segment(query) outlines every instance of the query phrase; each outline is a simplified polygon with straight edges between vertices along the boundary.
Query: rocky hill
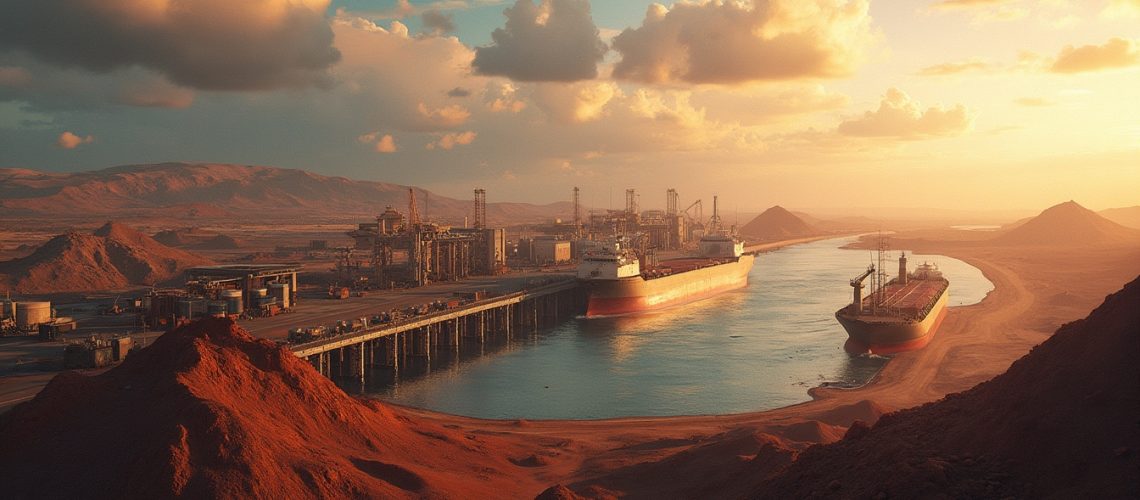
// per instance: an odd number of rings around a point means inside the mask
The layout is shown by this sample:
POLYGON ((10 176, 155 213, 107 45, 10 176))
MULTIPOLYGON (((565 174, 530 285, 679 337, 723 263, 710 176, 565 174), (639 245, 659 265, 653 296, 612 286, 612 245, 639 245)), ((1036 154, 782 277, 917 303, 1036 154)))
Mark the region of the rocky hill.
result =
MULTIPOLYGON (((310 219, 322 217, 356 217, 377 215, 389 204, 404 212, 408 204, 408 186, 319 175, 304 170, 223 164, 163 163, 114 167, 100 170, 71 173, 48 173, 22 169, 0 169, 0 208, 14 215, 57 216, 95 215, 116 217, 150 215, 177 217, 225 218, 236 216, 254 216, 272 219, 310 219)), ((567 216, 571 210, 568 201, 546 205, 487 203, 488 223, 534 222, 567 216)), ((421 214, 448 223, 462 223, 464 216, 472 215, 473 201, 444 197, 415 187, 421 214)))
POLYGON ((1140 243, 1140 230, 1131 229, 1111 221, 1073 201, 1069 201, 1049 208, 1037 216, 1030 219, 1019 221, 1006 227, 994 240, 997 244, 1031 246, 1039 245, 1060 246, 1085 246, 1131 244, 1140 243))
POLYGON ((821 231, 810 225, 793 213, 779 206, 774 206, 754 218, 739 229, 739 233, 750 242, 776 241, 808 237, 819 235, 821 231))
POLYGON ((57 376, 32 400, 0 416, 0 488, 7 498, 442 498, 496 498, 519 488, 518 466, 507 458, 512 451, 494 435, 474 435, 396 414, 378 402, 353 399, 290 352, 266 340, 256 339, 228 319, 207 319, 169 332, 107 373, 91 377, 70 372, 57 376))
POLYGON ((10 290, 21 293, 41 293, 120 289, 142 285, 151 285, 176 277, 184 268, 211 263, 208 259, 185 251, 165 246, 148 236, 122 224, 109 222, 91 234, 72 232, 56 236, 38 248, 29 256, 0 263, 0 276, 10 290))

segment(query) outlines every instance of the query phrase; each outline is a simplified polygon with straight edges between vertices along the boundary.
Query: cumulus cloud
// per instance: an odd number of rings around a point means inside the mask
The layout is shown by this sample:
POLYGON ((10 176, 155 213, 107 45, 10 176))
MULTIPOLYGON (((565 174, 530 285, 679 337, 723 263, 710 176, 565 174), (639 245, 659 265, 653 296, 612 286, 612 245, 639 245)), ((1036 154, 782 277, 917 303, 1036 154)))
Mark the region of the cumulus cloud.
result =
POLYGON ((487 85, 487 78, 469 74, 470 63, 475 53, 454 37, 409 37, 403 24, 393 22, 385 28, 363 18, 340 16, 332 23, 338 46, 345 59, 333 69, 333 74, 341 84, 329 97, 336 100, 337 110, 361 121, 363 127, 422 132, 431 132, 452 129, 466 122, 472 115, 467 108, 458 104, 456 98, 487 85))
POLYGON ((517 0, 515 4, 503 12, 507 19, 504 27, 494 30, 491 45, 477 48, 472 66, 476 73, 484 75, 503 76, 519 81, 550 81, 567 82, 592 79, 597 76, 597 65, 608 51, 590 14, 590 6, 588 0, 543 0, 537 5, 531 0, 517 0))
POLYGON ((1121 38, 1113 38, 1102 45, 1085 45, 1080 47, 1068 46, 1062 49, 1050 68, 1051 73, 1077 73, 1119 68, 1140 65, 1140 48, 1136 42, 1121 38))
POLYGON ((94 139, 93 135, 80 136, 69 131, 65 131, 59 135, 56 143, 58 147, 65 149, 74 149, 81 145, 92 143, 94 139))
POLYGON ((375 151, 381 153, 395 153, 398 149, 393 136, 389 134, 382 134, 378 131, 361 135, 357 138, 358 142, 372 146, 375 151))
POLYGON ((484 99, 489 110, 496 113, 503 112, 508 112, 517 113, 526 108, 526 102, 518 97, 518 87, 508 82, 503 83, 493 84, 488 86, 484 93, 484 99))
POLYGON ((425 103, 420 102, 417 109, 420 115, 424 128, 430 129, 449 128, 453 128, 461 125, 467 121, 471 114, 465 107, 455 104, 445 106, 435 109, 429 108, 425 103))
POLYGON ((435 9, 431 9, 421 13, 421 21, 424 31, 429 34, 439 36, 456 31, 456 26, 451 15, 447 14, 435 9))
POLYGON ((972 60, 968 61, 955 63, 947 63, 929 66, 921 69, 918 74, 922 76, 944 76, 957 74, 988 71, 994 69, 994 65, 985 61, 979 60, 972 60))
POLYGON ((443 134, 438 141, 429 143, 424 147, 429 150, 439 149, 446 150, 450 150, 459 145, 466 145, 470 144, 475 140, 477 133, 473 131, 466 131, 464 132, 443 134))
POLYGON ((52 64, 102 73, 135 66, 157 71, 179 85, 208 90, 251 90, 307 86, 328 82, 327 69, 339 60, 340 54, 333 46, 333 35, 324 13, 330 0, 263 0, 252 2, 225 0, 201 0, 189 2, 122 0, 56 0, 52 1, 7 2, 0 20, 0 48, 23 51, 52 64))
POLYGON ((862 53, 873 38, 867 0, 755 0, 751 2, 727 2, 707 0, 700 3, 677 3, 670 9, 658 4, 650 5, 641 27, 626 29, 613 40, 613 49, 622 55, 613 72, 615 78, 650 83, 669 83, 673 82, 729 84, 755 81, 842 77, 852 74, 862 58, 862 53))
POLYGON ((613 98, 621 93, 617 85, 611 82, 582 82, 575 84, 544 84, 536 85, 531 97, 533 101, 548 117, 553 122, 566 124, 583 123, 599 119, 603 114, 605 107, 613 98))
POLYGON ((923 111, 920 104, 898 89, 892 88, 887 91, 877 111, 867 111, 860 117, 844 121, 839 125, 838 130, 843 135, 866 137, 891 137, 907 139, 917 139, 959 135, 972 128, 973 116, 960 104, 948 109, 937 106, 930 107, 923 111))

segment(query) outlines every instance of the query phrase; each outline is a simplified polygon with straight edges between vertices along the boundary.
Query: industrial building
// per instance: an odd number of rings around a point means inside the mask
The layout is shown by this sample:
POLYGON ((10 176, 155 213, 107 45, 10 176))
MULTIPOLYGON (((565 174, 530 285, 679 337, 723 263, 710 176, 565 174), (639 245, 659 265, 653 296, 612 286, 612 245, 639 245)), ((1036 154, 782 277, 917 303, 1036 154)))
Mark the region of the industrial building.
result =
POLYGON ((346 252, 338 266, 348 283, 354 286, 384 288, 423 286, 435 282, 457 281, 472 275, 487 275, 501 273, 505 267, 506 243, 504 230, 486 227, 485 190, 475 189, 475 223, 473 228, 455 228, 421 220, 416 203, 414 190, 409 189, 409 208, 407 216, 390 206, 372 222, 362 223, 348 234, 355 241, 355 249, 369 252, 369 262, 351 262, 351 252, 346 252))
POLYGON ((147 326, 160 329, 176 325, 181 322, 208 316, 238 316, 253 317, 272 316, 282 311, 291 309, 296 306, 299 282, 297 276, 302 269, 300 265, 265 264, 261 265, 222 265, 197 267, 187 270, 188 278, 187 286, 182 289, 155 289, 143 297, 140 304, 147 326))

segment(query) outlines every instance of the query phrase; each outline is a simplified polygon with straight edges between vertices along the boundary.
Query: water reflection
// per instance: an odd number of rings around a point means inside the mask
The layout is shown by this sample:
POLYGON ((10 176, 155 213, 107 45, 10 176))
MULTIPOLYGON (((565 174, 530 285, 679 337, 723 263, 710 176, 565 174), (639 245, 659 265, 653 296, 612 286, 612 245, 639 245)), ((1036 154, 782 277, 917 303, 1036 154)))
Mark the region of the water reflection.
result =
MULTIPOLYGON (((802 245, 762 255, 751 273, 749 286, 714 298, 648 314, 594 319, 575 318, 551 329, 505 342, 499 339, 484 346, 467 346, 458 352, 435 354, 429 367, 421 358, 403 366, 397 380, 391 370, 373 370, 362 387, 358 380, 345 388, 404 404, 482 418, 597 418, 640 415, 676 415, 744 412, 785 406, 808 400, 807 389, 827 382, 849 387, 865 383, 884 365, 886 358, 848 355, 842 348, 847 335, 834 319, 833 312, 849 300, 848 279, 866 266, 867 251, 838 249, 852 239, 839 239, 802 245)), ((993 287, 976 268, 943 256, 917 256, 912 261, 935 260, 952 282, 952 306, 978 302, 993 287)))

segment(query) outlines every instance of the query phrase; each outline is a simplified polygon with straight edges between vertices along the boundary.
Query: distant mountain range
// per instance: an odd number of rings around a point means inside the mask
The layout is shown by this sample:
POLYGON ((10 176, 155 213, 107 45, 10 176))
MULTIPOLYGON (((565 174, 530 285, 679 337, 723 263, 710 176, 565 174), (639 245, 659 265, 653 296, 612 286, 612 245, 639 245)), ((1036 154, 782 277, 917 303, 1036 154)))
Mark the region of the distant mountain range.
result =
MULTIPOLYGON (((0 208, 12 215, 51 217, 91 216, 120 218, 125 217, 223 218, 251 216, 267 219, 357 218, 379 214, 389 205, 406 214, 408 207, 408 186, 319 175, 302 170, 270 167, 221 164, 163 163, 159 164, 120 166, 92 171, 69 173, 52 173, 23 169, 0 169, 0 208)), ((573 210, 570 201, 544 205, 517 203, 487 203, 487 223, 495 225, 520 222, 540 222, 559 217, 569 217, 573 210)), ((456 224, 473 215, 474 202, 442 196, 414 187, 420 213, 431 220, 456 224)))

